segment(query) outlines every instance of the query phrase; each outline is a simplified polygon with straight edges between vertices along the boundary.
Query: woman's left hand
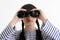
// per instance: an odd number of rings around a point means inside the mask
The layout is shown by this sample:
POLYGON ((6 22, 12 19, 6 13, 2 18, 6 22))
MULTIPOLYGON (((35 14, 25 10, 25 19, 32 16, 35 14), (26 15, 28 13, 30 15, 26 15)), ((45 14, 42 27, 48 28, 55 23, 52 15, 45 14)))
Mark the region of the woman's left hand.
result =
POLYGON ((47 19, 45 15, 44 16, 44 12, 40 9, 31 9, 34 10, 39 10, 40 11, 40 15, 39 15, 38 19, 42 20, 43 23, 45 23, 47 19))

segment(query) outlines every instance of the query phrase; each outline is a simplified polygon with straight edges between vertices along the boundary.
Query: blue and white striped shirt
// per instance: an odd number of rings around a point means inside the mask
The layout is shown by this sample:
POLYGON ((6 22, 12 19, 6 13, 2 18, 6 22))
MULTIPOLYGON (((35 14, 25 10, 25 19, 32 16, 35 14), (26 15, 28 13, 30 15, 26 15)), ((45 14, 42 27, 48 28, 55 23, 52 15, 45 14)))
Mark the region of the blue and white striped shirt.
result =
MULTIPOLYGON (((50 20, 47 20, 45 24, 43 24, 41 28, 42 34, 44 40, 60 40, 60 31, 53 25, 48 21, 50 20)), ((18 40, 19 38, 19 34, 21 33, 21 29, 20 31, 17 31, 13 28, 12 28, 10 24, 6 27, 6 28, 2 33, 1 35, 0 33, 0 40, 18 40)), ((36 37, 35 39, 36 35, 36 31, 32 30, 25 30, 25 34, 26 40, 36 40, 36 37)))

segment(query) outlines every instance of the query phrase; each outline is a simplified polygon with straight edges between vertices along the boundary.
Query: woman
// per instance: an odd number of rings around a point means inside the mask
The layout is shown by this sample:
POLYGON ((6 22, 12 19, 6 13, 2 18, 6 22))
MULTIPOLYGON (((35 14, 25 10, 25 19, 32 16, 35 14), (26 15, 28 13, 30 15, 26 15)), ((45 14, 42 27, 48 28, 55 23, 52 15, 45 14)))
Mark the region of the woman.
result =
POLYGON ((17 14, 15 16, 12 21, 9 24, 7 27, 2 33, 0 37, 1 40, 60 40, 60 31, 57 28, 56 29, 54 25, 53 25, 49 22, 49 20, 44 16, 43 11, 36 8, 34 5, 31 4, 27 4, 21 7, 21 9, 19 10, 19 12, 17 12, 17 14), (17 22, 22 21, 22 30, 18 31, 15 30, 15 26, 17 22), (34 12, 34 11, 38 10, 40 14, 39 15, 38 17, 34 16, 35 14, 33 15, 33 14, 30 14, 30 12, 34 12), (18 14, 21 11, 24 12, 26 16, 23 17, 18 16, 18 14), (39 23, 38 23, 38 19, 42 20, 43 24, 42 24, 42 28, 40 30, 39 23), (36 23, 38 28, 35 28, 34 25, 36 23), (25 25, 25 28, 24 28, 25 25), (29 13, 27 14, 27 13, 29 13), (26 12, 26 13, 25 12, 26 12))

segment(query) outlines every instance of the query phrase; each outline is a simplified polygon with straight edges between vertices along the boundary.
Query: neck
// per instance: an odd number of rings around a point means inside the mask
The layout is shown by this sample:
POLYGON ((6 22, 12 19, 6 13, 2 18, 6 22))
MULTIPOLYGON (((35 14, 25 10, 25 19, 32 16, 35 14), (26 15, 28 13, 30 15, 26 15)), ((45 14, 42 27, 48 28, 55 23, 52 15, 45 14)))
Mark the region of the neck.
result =
POLYGON ((25 30, 37 30, 36 26, 35 28, 34 25, 29 25, 31 26, 25 25, 25 30))

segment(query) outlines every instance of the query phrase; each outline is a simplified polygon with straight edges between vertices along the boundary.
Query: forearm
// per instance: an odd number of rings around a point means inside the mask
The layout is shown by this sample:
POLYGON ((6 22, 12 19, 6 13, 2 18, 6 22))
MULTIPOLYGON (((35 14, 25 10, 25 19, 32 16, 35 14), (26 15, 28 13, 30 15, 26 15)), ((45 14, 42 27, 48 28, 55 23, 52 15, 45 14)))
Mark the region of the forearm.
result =
POLYGON ((46 17, 41 17, 43 18, 39 18, 42 22, 43 23, 45 24, 47 19, 46 17))
POLYGON ((41 29, 42 29, 42 32, 46 33, 48 39, 48 35, 49 36, 53 39, 55 40, 59 40, 60 38, 60 31, 53 25, 49 22, 49 21, 48 19, 44 25, 43 25, 41 29))
POLYGON ((16 24, 17 22, 17 18, 16 20, 12 20, 10 23, 11 27, 13 28, 16 24))
POLYGON ((42 18, 42 22, 45 24, 47 19, 48 18, 42 18))
POLYGON ((15 33, 15 28, 14 30, 10 24, 8 24, 8 25, 1 34, 0 37, 0 39, 3 39, 11 34, 15 33))

